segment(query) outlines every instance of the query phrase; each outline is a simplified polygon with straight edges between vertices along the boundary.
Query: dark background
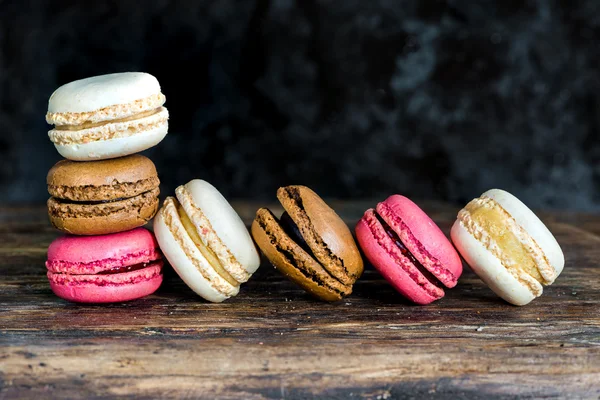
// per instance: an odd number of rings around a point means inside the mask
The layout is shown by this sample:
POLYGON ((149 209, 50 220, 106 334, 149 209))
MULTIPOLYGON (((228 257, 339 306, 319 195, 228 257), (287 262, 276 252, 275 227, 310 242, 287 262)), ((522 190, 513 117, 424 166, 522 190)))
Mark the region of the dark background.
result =
POLYGON ((121 71, 146 71, 159 78, 170 113, 170 131, 164 141, 146 153, 157 165, 164 195, 172 193, 174 187, 198 176, 211 182, 229 197, 273 201, 279 185, 306 184, 325 197, 382 199, 391 193, 462 203, 495 186, 509 190, 534 207, 600 210, 600 1, 560 1, 302 0, 92 1, 0 1, 0 188, 3 202, 43 202, 46 198, 45 173, 60 157, 47 137, 44 117, 49 96, 60 85, 83 77, 121 71))

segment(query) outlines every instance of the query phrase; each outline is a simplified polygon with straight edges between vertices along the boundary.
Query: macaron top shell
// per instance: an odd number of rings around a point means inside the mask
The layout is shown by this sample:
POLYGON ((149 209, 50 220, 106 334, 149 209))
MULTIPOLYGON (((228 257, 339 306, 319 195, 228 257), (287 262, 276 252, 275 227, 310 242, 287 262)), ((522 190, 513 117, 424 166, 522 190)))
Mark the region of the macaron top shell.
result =
POLYGON ((507 211, 516 222, 520 226, 530 235, 541 248, 550 264, 556 272, 555 278, 561 273, 564 267, 564 255, 556 239, 545 225, 530 209, 515 196, 501 189, 490 189, 480 196, 490 198, 497 202, 503 209, 507 211))
POLYGON ((177 198, 185 210, 190 219, 195 225, 202 237, 218 256, 222 259, 224 266, 229 267, 239 265, 246 271, 229 271, 238 281, 245 282, 258 268, 260 264, 260 258, 250 235, 244 223, 237 213, 221 193, 214 186, 203 180, 195 179, 176 189, 177 198), (215 232, 211 235, 210 228, 215 232))
POLYGON ((93 274, 125 265, 129 265, 147 262, 160 259, 160 254, 158 250, 158 244, 151 232, 143 228, 137 228, 129 231, 112 234, 93 236, 75 236, 65 235, 52 242, 48 249, 48 256, 46 265, 50 271, 71 274, 93 274))
MULTIPOLYGON (((389 221, 387 215, 392 214, 398 217, 405 226, 404 230, 409 232, 415 240, 403 240, 404 244, 418 260, 448 287, 453 287, 462 273, 462 263, 458 254, 446 236, 424 211, 408 198, 400 195, 392 195, 383 202, 378 204, 377 209, 378 214, 382 215, 394 230, 399 231, 399 227, 394 226, 393 221, 389 221), (435 270, 435 265, 448 272, 435 270)), ((399 232, 401 237, 406 236, 399 232)))
POLYGON ((57 122, 52 119, 51 113, 76 113, 89 112, 116 105, 129 103, 162 93, 158 80, 150 74, 141 72, 124 72, 90 77, 68 83, 58 88, 51 96, 48 103, 49 123, 53 124, 57 122))
POLYGON ((283 207, 300 230, 302 236, 318 261, 336 278, 344 284, 350 285, 359 278, 363 271, 363 261, 350 230, 346 224, 331 207, 326 204, 314 191, 307 187, 299 185, 292 185, 278 189, 277 196, 283 207))
POLYGON ((67 160, 61 160, 50 169, 47 176, 48 191, 54 197, 76 201, 98 201, 135 196, 158 187, 160 183, 155 166, 150 159, 141 155, 132 155, 127 157, 105 160, 85 162, 79 162, 67 160))

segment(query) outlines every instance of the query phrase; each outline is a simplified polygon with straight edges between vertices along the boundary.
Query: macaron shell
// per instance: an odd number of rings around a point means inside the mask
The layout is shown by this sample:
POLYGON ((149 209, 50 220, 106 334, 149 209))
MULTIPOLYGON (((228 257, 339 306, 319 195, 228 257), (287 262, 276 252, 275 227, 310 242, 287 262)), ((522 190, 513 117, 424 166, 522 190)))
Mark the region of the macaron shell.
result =
POLYGON ((70 82, 58 88, 49 98, 48 113, 77 113, 93 111, 114 105, 128 103, 160 93, 161 89, 158 80, 150 74, 141 72, 125 72, 96 76, 70 82))
POLYGON ((107 303, 128 301, 140 298, 153 293, 160 287, 163 277, 161 272, 162 262, 157 262, 144 269, 125 273, 109 275, 71 275, 48 273, 49 280, 51 289, 57 296, 70 301, 82 303, 107 303))
POLYGON ((107 160, 93 161, 83 163, 69 160, 62 160, 56 163, 49 171, 46 179, 50 195, 58 198, 77 201, 97 201, 118 199, 132 197, 158 187, 160 183, 154 163, 150 159, 138 154, 130 156, 107 160))
POLYGON ((349 228, 333 209, 326 204, 314 191, 307 187, 299 185, 278 188, 277 197, 296 225, 317 259, 331 274, 344 284, 351 285, 361 276, 364 267, 362 258, 349 228))
POLYGON ((133 198, 113 202, 96 204, 62 203, 52 198, 48 199, 49 218, 52 225, 63 232, 76 235, 100 235, 125 231, 145 225, 156 213, 159 205, 158 194, 158 188, 155 193, 149 193, 137 196, 133 198))
MULTIPOLYGON (((240 288, 231 285, 226 281, 219 277, 188 236, 180 222, 178 226, 169 227, 166 222, 163 214, 166 212, 177 213, 173 210, 166 210, 164 208, 159 211, 154 220, 154 232, 161 249, 164 255, 171 265, 181 278, 193 291, 206 300, 213 302, 222 302, 230 297, 238 294, 240 288), (182 245, 186 246, 189 252, 197 261, 199 265, 203 268, 205 273, 219 281, 221 288, 219 289, 201 273, 196 264, 191 260, 183 249, 182 245), (181 244, 176 239, 171 229, 175 229, 180 236, 181 244)), ((171 218, 179 220, 174 214, 171 218)))
POLYGON ((556 277, 563 271, 565 261, 563 253, 556 239, 542 221, 523 203, 515 196, 503 190, 497 189, 491 189, 482 194, 480 197, 487 197, 492 199, 511 215, 514 220, 529 234, 542 249, 546 257, 556 272, 556 277))
POLYGON ((402 256, 399 251, 394 254, 393 251, 395 244, 391 243, 391 240, 377 221, 367 222, 371 219, 375 219, 372 210, 368 210, 358 223, 355 230, 358 241, 365 255, 370 262, 395 289, 402 295, 415 303, 424 305, 432 302, 444 296, 444 291, 440 288, 436 287, 427 280, 406 257, 402 256), (413 277, 404 269, 408 268, 413 270, 413 277), (404 268, 398 263, 405 263, 404 268), (421 286, 416 282, 420 280, 421 286))
POLYGON ((46 265, 50 271, 71 274, 92 274, 124 266, 148 262, 159 259, 158 244, 153 234, 145 228, 139 228, 128 231, 114 234, 94 236, 78 236, 64 235, 54 240, 48 248, 48 257, 46 265))
POLYGON ((159 143, 166 135, 168 131, 168 122, 160 126, 138 133, 132 136, 121 137, 107 140, 95 141, 82 144, 72 144, 60 145, 55 143, 56 150, 64 157, 70 160, 79 161, 84 161, 101 160, 115 158, 133 154, 143 151, 152 147, 159 143))
POLYGON ((454 244, 467 263, 476 274, 499 296, 508 302, 512 304, 520 306, 528 304, 536 297, 528 287, 520 282, 512 275, 507 270, 501 263, 483 244, 473 237, 463 225, 457 220, 451 230, 451 237, 454 244))
MULTIPOLYGON (((454 287, 462 272, 462 263, 458 254, 446 236, 424 211, 408 198, 400 195, 393 195, 377 206, 377 211, 381 212, 382 206, 386 207, 402 221, 410 231, 411 240, 404 241, 405 235, 400 235, 405 245, 417 259, 427 268, 432 264, 425 259, 425 252, 436 261, 435 265, 440 267, 438 272, 434 269, 429 270, 448 287, 454 287)), ((396 228, 386 220, 396 231, 396 228)))
POLYGON ((258 268, 260 264, 260 258, 246 226, 237 213, 217 189, 206 181, 195 179, 176 190, 178 200, 200 233, 203 240, 208 239, 212 249, 217 254, 223 265, 234 278, 240 282, 245 282, 258 268), (205 217, 208 221, 208 227, 201 222, 205 217), (236 263, 229 262, 232 255, 235 259, 236 263))

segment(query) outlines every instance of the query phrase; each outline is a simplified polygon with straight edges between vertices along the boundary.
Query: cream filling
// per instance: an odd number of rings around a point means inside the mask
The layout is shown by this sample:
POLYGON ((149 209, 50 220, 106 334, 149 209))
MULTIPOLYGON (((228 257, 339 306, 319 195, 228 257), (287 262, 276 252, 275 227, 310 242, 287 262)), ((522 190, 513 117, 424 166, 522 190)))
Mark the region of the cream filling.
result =
POLYGON ((548 285, 555 279, 555 272, 549 263, 542 250, 532 237, 521 227, 517 224, 513 217, 495 201, 485 197, 472 200, 459 214, 458 218, 469 232, 500 260, 503 266, 517 279, 531 288, 536 295, 541 294, 542 289, 541 284, 548 285))
POLYGON ((166 97, 161 93, 157 93, 148 97, 136 100, 132 102, 123 104, 117 104, 100 109, 83 112, 62 112, 46 113, 46 122, 57 127, 67 125, 82 125, 88 123, 96 123, 104 121, 109 121, 124 118, 147 111, 159 108, 165 103, 166 97))
POLYGON ((239 284, 223 267, 219 260, 213 251, 206 246, 201 239, 196 229, 183 208, 177 201, 176 203, 176 209, 185 230, 188 234, 195 245, 211 266, 221 277, 234 286, 238 286, 239 284))
POLYGON ((95 122, 86 122, 82 124, 74 125, 59 125, 55 127, 54 131, 77 131, 92 128, 108 125, 108 124, 126 122, 151 116, 160 112, 163 107, 159 107, 154 109, 132 115, 128 117, 117 119, 105 121, 95 122))
POLYGON ((167 109, 163 107, 145 113, 137 114, 131 117, 94 124, 89 124, 95 126, 73 130, 68 130, 54 129, 48 132, 49 137, 52 142, 57 145, 85 144, 92 142, 101 141, 132 136, 158 128, 167 124, 169 115, 167 109))
POLYGON ((218 274, 216 270, 207 268, 203 265, 203 261, 196 257, 193 250, 195 246, 188 233, 185 229, 177 211, 177 202, 175 198, 171 197, 167 197, 164 202, 163 206, 159 212, 160 212, 169 231, 174 239, 179 245, 181 249, 196 269, 210 284, 214 289, 229 297, 236 294, 240 285, 232 285, 218 274))
POLYGON ((242 283, 248 281, 251 275, 232 253, 219 237, 206 216, 193 202, 191 194, 183 184, 176 189, 176 196, 182 207, 186 212, 196 231, 201 239, 203 244, 217 257, 223 267, 237 282, 242 283))

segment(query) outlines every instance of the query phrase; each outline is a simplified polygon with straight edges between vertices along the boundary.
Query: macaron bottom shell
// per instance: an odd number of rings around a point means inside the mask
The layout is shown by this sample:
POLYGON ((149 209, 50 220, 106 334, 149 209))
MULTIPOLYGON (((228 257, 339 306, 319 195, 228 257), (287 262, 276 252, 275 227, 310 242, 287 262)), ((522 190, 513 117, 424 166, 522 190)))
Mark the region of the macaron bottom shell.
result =
POLYGON ((67 159, 77 161, 86 161, 110 159, 120 157, 137 153, 150 148, 156 145, 163 140, 168 131, 168 125, 167 124, 132 135, 105 140, 92 141, 87 143, 59 144, 54 144, 60 155, 67 159))
POLYGON ((159 288, 163 280, 162 269, 163 261, 153 261, 143 268, 135 271, 111 274, 77 275, 61 274, 48 271, 48 277, 52 291, 59 297, 69 301, 80 303, 106 303, 130 301, 152 294, 159 288))
POLYGON ((480 279, 484 281, 490 288, 493 292, 506 301, 514 305, 521 306, 526 305, 537 297, 524 285, 517 280, 514 276, 510 274, 497 257, 492 254, 483 244, 473 237, 463 225, 457 220, 451 230, 451 237, 453 242, 467 263, 480 279))
POLYGON ((158 195, 160 190, 156 189, 131 198, 114 201, 108 201, 97 204, 91 203, 72 203, 51 198, 48 200, 49 218, 52 225, 57 229, 63 232, 74 235, 100 235, 123 232, 145 225, 156 214, 159 204, 158 195))

